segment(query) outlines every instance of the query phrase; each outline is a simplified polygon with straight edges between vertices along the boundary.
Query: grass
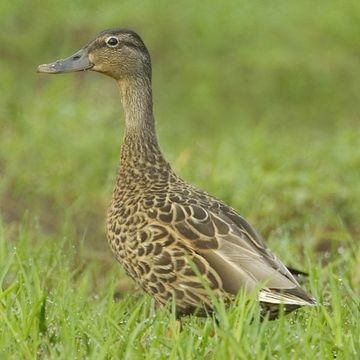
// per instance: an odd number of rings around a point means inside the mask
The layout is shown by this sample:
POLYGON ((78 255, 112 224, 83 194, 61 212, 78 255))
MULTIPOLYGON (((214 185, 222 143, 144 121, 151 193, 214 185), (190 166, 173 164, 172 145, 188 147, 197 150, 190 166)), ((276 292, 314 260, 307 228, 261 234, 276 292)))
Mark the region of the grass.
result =
POLYGON ((0 359, 146 358, 157 359, 302 359, 321 358, 355 359, 360 353, 359 309, 360 269, 359 225, 360 209, 360 100, 359 31, 360 6, 357 1, 329 2, 324 0, 292 2, 215 1, 206 6, 189 0, 181 2, 149 1, 97 2, 93 0, 60 3, 19 1, 1 3, 0 62, 0 82, 4 88, 0 102, 0 359), (257 301, 244 302, 240 293, 236 304, 225 311, 219 303, 218 323, 213 319, 186 318, 181 332, 176 328, 171 310, 155 310, 152 300, 134 287, 110 254, 105 237, 104 220, 114 181, 123 127, 122 115, 116 88, 109 79, 91 73, 52 77, 35 74, 35 66, 73 53, 98 31, 113 26, 131 27, 141 33, 151 52, 153 61, 155 110, 161 146, 179 175, 231 204, 263 234, 271 248, 287 264, 309 272, 309 280, 304 286, 323 304, 313 309, 304 309, 273 322, 259 322, 257 301), (173 337, 167 338, 168 326, 172 327, 173 337))
POLYGON ((22 225, 15 242, 5 241, 8 235, 3 227, 0 238, 2 270, 0 274, 0 280, 3 290, 0 296, 0 356, 4 359, 32 359, 41 358, 72 359, 79 358, 102 359, 120 358, 127 359, 179 359, 210 359, 214 358, 249 359, 285 358, 289 359, 330 358, 353 359, 360 350, 358 341, 359 297, 355 292, 353 275, 357 270, 360 252, 354 253, 350 248, 342 252, 341 258, 322 267, 316 257, 308 252, 307 267, 310 272, 309 285, 310 291, 323 302, 325 297, 329 304, 310 309, 305 309, 275 321, 259 321, 259 309, 256 301, 246 303, 240 294, 237 302, 227 311, 219 304, 218 323, 212 318, 202 319, 191 317, 184 319, 182 332, 177 328, 171 310, 155 310, 152 299, 140 293, 118 294, 118 280, 124 275, 119 266, 109 265, 101 259, 90 259, 84 242, 76 249, 70 245, 69 240, 41 235, 35 225, 22 225), (171 338, 167 337, 168 327, 174 332, 171 338), (32 242, 36 236, 36 247, 32 242))

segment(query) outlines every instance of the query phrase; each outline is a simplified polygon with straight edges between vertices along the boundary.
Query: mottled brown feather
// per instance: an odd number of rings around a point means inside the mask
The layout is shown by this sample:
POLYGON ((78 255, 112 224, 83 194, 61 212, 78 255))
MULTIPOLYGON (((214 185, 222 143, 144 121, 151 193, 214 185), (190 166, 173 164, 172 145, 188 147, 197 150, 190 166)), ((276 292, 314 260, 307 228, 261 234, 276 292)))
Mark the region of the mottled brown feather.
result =
MULTIPOLYGON (((314 305, 314 300, 300 286, 294 277, 276 256, 272 254, 256 231, 233 209, 214 197, 186 183, 175 174, 163 156, 158 145, 152 108, 151 77, 151 63, 149 54, 141 38, 134 32, 122 29, 112 29, 101 33, 81 50, 82 54, 87 53, 92 65, 92 69, 112 77, 117 81, 125 114, 126 130, 121 153, 120 165, 107 220, 107 234, 111 249, 126 271, 144 290, 154 296, 158 303, 164 305, 174 297, 178 315, 193 313, 204 314, 214 310, 213 298, 220 297, 228 301, 244 287, 250 292, 262 285, 259 298, 263 303, 264 311, 268 311, 272 319, 278 314, 279 304, 283 303, 286 311, 291 311, 301 305, 314 305), (109 36, 118 39, 118 45, 110 47, 107 43, 109 36)), ((42 66, 38 69, 50 69, 52 73, 57 63, 42 66)))

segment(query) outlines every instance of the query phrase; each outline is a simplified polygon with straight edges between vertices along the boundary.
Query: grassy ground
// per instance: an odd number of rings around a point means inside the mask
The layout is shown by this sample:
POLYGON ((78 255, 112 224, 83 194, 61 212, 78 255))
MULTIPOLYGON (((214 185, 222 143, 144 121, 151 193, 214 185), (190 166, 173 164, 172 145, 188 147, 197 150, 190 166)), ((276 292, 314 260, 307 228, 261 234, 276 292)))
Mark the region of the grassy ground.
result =
POLYGON ((356 1, 329 2, 324 0, 293 2, 214 1, 206 5, 188 0, 177 2, 156 1, 118 2, 92 0, 72 2, 1 1, 0 62, 0 270, 0 359, 90 358, 213 359, 310 359, 356 359, 360 353, 360 249, 359 245, 360 227, 360 60, 360 3, 356 1), (113 26, 129 27, 139 31, 150 49, 153 61, 155 109, 162 148, 178 173, 183 177, 234 206, 265 236, 270 246, 285 263, 309 272, 309 280, 305 287, 326 306, 302 310, 273 322, 259 322, 257 302, 244 303, 240 294, 238 303, 226 311, 219 305, 219 325, 212 319, 186 318, 181 332, 177 331, 171 311, 156 311, 150 298, 136 289, 113 259, 107 246, 104 228, 105 211, 111 195, 123 129, 122 115, 116 87, 109 79, 91 73, 52 77, 35 74, 35 66, 73 53, 98 31, 113 26), (173 338, 166 337, 168 326, 173 327, 173 338))

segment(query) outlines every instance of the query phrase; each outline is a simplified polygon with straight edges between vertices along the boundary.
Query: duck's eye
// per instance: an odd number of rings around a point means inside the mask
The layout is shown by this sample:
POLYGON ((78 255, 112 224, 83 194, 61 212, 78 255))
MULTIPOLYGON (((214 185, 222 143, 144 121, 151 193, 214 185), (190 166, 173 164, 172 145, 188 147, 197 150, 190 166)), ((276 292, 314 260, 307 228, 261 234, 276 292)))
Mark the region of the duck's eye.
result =
POLYGON ((117 46, 119 42, 117 38, 115 37, 110 37, 106 39, 106 44, 111 47, 115 47, 117 46))

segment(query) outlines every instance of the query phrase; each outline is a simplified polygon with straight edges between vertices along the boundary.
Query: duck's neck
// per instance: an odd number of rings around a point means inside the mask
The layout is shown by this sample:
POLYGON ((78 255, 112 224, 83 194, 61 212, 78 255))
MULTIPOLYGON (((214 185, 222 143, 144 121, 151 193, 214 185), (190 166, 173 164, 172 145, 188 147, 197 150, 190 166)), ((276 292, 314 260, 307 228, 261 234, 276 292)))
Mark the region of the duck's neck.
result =
POLYGON ((151 77, 134 77, 118 81, 118 84, 125 116, 126 127, 124 139, 121 152, 120 175, 126 173, 130 172, 132 176, 143 176, 142 172, 153 168, 169 167, 160 150, 156 134, 152 105, 151 77))
POLYGON ((137 135, 141 136, 147 134, 156 140, 152 103, 152 98, 151 81, 148 77, 134 76, 117 81, 120 91, 121 99, 124 111, 126 124, 126 131, 125 140, 128 135, 134 136, 137 135))

